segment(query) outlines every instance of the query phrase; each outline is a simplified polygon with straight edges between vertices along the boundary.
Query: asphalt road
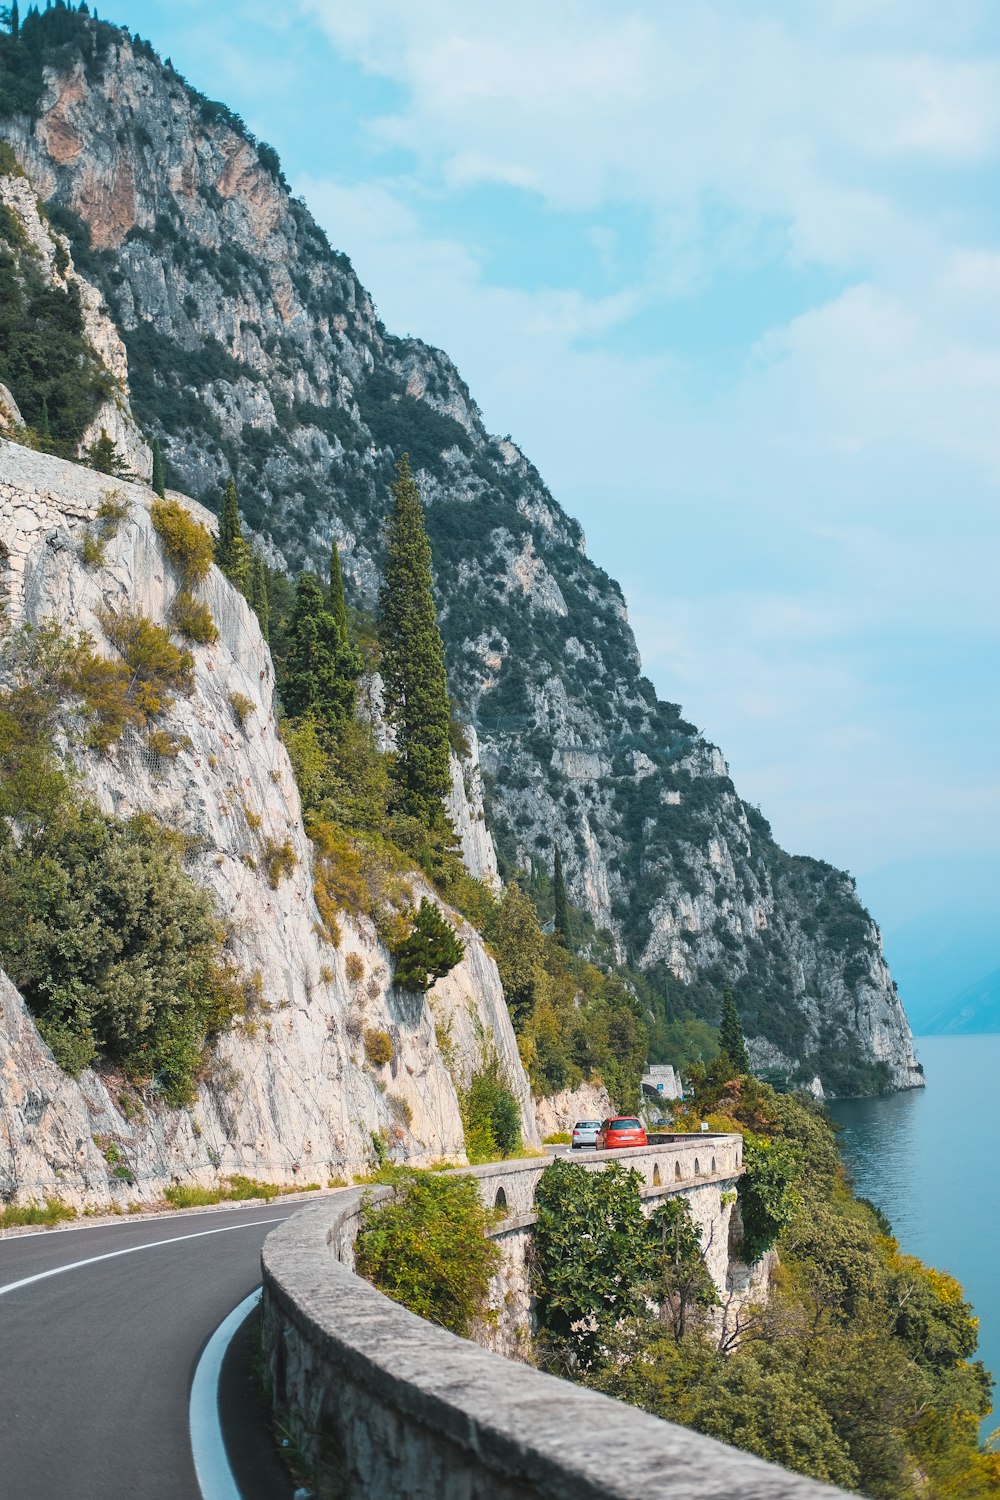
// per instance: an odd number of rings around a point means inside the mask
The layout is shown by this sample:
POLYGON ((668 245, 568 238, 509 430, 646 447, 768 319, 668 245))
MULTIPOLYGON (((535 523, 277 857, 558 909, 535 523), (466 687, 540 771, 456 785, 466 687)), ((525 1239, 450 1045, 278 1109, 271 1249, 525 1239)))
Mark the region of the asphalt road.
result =
MULTIPOLYGON (((189 1439, 189 1397, 194 1370, 204 1345, 223 1319, 260 1284, 260 1247, 270 1228, 294 1210, 291 1204, 262 1204, 0 1239, 0 1496, 17 1500, 200 1500, 189 1439), (33 1277, 42 1278, 16 1288, 11 1284, 33 1277)), ((231 1448, 267 1443, 237 1383, 244 1371, 231 1371, 222 1404, 227 1413, 226 1439, 231 1448)), ((251 1500, 276 1500, 291 1493, 277 1465, 269 1469, 266 1450, 252 1465, 251 1500)))

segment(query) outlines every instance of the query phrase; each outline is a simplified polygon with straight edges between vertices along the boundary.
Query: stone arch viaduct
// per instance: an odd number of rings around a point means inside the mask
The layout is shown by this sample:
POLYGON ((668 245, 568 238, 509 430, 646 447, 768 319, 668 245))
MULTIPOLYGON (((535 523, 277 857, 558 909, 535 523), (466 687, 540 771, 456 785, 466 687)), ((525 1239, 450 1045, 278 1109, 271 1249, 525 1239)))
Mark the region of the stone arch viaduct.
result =
MULTIPOLYGON (((500 1313, 496 1345, 489 1350, 432 1325, 394 1303, 354 1273, 353 1245, 366 1192, 387 1195, 390 1189, 354 1189, 296 1214, 268 1237, 263 1252, 265 1367, 276 1412, 309 1465, 321 1500, 584 1500, 637 1500, 653 1493, 674 1500, 816 1500, 841 1493, 495 1352, 515 1353, 529 1314, 523 1256, 534 1220, 534 1191, 549 1162, 530 1158, 470 1169, 485 1203, 507 1208, 507 1217, 493 1233, 505 1258, 493 1299, 500 1313)), ((645 1149, 584 1156, 580 1165, 601 1171, 608 1160, 622 1159, 642 1175, 642 1197, 650 1209, 665 1196, 684 1194, 701 1226, 712 1234, 706 1261, 720 1291, 727 1285, 729 1215, 742 1164, 741 1136, 689 1136, 663 1139, 645 1149)))

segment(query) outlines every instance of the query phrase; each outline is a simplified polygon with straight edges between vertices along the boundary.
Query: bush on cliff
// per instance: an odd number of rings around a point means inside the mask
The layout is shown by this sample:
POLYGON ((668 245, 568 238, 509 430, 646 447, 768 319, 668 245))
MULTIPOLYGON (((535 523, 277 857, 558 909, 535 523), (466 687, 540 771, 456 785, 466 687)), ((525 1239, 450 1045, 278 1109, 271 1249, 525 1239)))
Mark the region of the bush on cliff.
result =
POLYGON ((16 842, 7 830, 0 838, 0 963, 20 990, 60 1065, 74 1073, 100 1059, 116 1064, 133 1082, 153 1084, 171 1104, 190 1101, 205 1046, 247 1006, 243 986, 223 955, 224 935, 208 892, 195 886, 181 869, 179 847, 153 819, 138 817, 119 822, 85 806, 65 809, 39 830, 16 842))
POLYGON ((225 936, 208 893, 195 885, 182 869, 183 846, 150 818, 113 819, 81 801, 71 775, 61 766, 52 747, 58 730, 90 738, 94 725, 122 727, 120 691, 128 684, 116 665, 96 656, 83 640, 67 640, 50 627, 19 631, 4 643, 2 668, 9 685, 0 692, 0 964, 22 992, 58 1062, 71 1073, 104 1060, 137 1082, 151 1084, 172 1104, 190 1100, 209 1042, 246 1008, 249 991, 225 960, 225 936))
POLYGON ((362 1226, 355 1243, 356 1269, 393 1299, 421 1316, 459 1335, 468 1336, 476 1322, 488 1317, 487 1303, 490 1278, 499 1267, 500 1253, 486 1234, 499 1215, 483 1206, 475 1179, 410 1170, 395 1172, 392 1196, 387 1203, 365 1202, 362 1209, 362 1226))

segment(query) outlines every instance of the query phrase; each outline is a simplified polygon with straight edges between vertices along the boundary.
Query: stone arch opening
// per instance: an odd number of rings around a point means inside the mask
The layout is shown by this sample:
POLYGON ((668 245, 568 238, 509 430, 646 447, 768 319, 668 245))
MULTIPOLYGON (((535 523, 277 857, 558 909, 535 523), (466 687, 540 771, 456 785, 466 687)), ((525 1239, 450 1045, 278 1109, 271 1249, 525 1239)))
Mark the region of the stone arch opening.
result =
POLYGON ((494 1208, 508 1208, 508 1202, 505 1189, 500 1185, 497 1189, 494 1201, 494 1208))
POLYGON ((661 1176, 659 1164, 655 1162, 653 1170, 652 1185, 657 1186, 661 1185, 661 1176))
POLYGON ((695 1158, 694 1165, 694 1174, 697 1176, 701 1174, 701 1171, 699 1159, 695 1158))
POLYGON ((678 1160, 675 1164, 675 1179, 680 1180, 682 1176, 681 1166, 678 1160))
POLYGON ((712 1175, 715 1175, 717 1171, 717 1167, 716 1158, 713 1156, 711 1160, 711 1171, 712 1175))

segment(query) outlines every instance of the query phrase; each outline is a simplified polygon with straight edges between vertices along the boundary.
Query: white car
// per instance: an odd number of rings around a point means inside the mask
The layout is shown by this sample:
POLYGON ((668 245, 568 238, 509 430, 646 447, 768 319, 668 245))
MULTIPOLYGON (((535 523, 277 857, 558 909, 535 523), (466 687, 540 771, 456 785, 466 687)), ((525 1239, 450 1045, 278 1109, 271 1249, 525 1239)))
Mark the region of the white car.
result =
POLYGON ((571 1145, 573 1150, 583 1147, 596 1147, 597 1137, 602 1122, 598 1120, 582 1120, 576 1122, 572 1131, 571 1145))

